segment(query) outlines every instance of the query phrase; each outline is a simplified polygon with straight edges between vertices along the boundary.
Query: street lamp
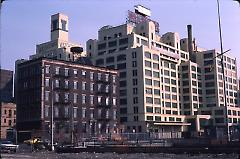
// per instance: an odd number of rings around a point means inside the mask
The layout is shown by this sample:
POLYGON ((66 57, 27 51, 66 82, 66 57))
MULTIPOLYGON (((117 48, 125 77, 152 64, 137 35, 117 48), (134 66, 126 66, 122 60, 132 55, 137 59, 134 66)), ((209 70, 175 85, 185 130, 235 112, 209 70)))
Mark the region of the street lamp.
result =
POLYGON ((227 104, 226 89, 225 75, 224 68, 224 58, 223 54, 224 54, 229 51, 231 50, 228 50, 224 52, 223 49, 222 37, 221 22, 220 13, 219 0, 217 0, 218 17, 218 21, 219 33, 220 44, 221 50, 221 54, 216 57, 221 56, 221 63, 223 78, 224 95, 225 113, 226 122, 227 130, 227 138, 229 142, 230 140, 229 128, 228 119, 228 111, 227 104))

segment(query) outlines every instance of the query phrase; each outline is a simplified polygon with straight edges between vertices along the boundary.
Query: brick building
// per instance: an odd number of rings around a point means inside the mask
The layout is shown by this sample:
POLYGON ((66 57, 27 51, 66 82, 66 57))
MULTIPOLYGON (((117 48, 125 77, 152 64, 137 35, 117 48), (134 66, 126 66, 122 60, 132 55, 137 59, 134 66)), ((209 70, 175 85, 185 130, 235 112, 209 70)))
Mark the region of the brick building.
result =
POLYGON ((51 109, 53 105, 54 129, 54 140, 61 141, 69 141, 71 137, 71 134, 74 134, 76 140, 82 137, 96 136, 117 131, 118 87, 118 73, 116 70, 112 70, 79 63, 77 62, 60 60, 45 58, 40 58, 17 64, 16 69, 17 74, 16 81, 16 92, 17 114, 17 128, 19 132, 19 137, 23 139, 32 136, 40 136, 44 138, 50 138, 51 109))
POLYGON ((12 103, 1 103, 1 139, 6 139, 7 137, 7 130, 11 128, 15 127, 16 123, 16 104, 12 103))

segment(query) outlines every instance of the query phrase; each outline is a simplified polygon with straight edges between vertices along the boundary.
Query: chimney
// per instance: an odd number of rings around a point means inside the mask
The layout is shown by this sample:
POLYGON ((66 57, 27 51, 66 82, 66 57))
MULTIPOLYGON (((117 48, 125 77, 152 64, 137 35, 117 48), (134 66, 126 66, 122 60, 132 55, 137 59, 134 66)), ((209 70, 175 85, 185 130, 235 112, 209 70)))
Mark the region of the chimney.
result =
POLYGON ((195 62, 196 62, 196 59, 193 52, 193 48, 192 33, 192 25, 187 25, 188 37, 188 49, 190 60, 190 61, 195 62))

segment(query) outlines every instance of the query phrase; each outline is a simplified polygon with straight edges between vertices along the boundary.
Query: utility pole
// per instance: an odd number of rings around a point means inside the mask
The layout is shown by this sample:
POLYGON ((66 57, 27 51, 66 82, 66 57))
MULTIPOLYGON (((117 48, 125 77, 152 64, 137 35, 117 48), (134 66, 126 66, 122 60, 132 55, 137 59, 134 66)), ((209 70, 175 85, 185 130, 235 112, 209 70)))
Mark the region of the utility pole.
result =
POLYGON ((223 77, 223 81, 224 95, 225 112, 225 116, 226 120, 225 119, 227 130, 227 138, 229 142, 230 140, 229 128, 228 119, 228 107, 227 103, 226 88, 225 76, 224 65, 224 55, 222 55, 228 51, 224 52, 223 49, 222 35, 221 22, 220 13, 220 9, 219 0, 217 0, 218 17, 218 21, 219 33, 220 44, 221 50, 221 64, 223 77))

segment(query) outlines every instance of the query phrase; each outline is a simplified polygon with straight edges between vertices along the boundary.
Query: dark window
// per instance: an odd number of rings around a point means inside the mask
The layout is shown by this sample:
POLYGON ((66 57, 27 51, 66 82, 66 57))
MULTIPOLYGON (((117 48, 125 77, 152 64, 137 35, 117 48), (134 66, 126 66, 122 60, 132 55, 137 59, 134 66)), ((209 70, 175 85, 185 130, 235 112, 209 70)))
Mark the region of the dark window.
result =
POLYGON ((213 53, 208 53, 204 54, 204 59, 209 58, 213 58, 213 53))
POLYGON ((63 31, 67 31, 66 28, 66 23, 68 23, 64 20, 61 20, 62 25, 62 29, 63 31))
POLYGON ((126 81, 120 81, 120 87, 124 87, 128 84, 127 83, 126 81))
POLYGON ((124 38, 122 39, 119 40, 119 45, 128 44, 128 38, 124 38))
POLYGON ((184 71, 188 70, 188 66, 182 66, 182 71, 184 71))
POLYGON ((112 41, 108 43, 109 48, 110 47, 113 47, 117 45, 117 41, 112 41))
POLYGON ((205 75, 205 80, 209 80, 214 79, 214 75, 212 74, 208 75, 205 75))
POLYGON ((151 60, 151 53, 147 52, 145 52, 145 56, 146 58, 150 58, 151 60))
POLYGON ((120 108, 120 114, 126 114, 127 112, 127 108, 120 108))
POLYGON ((206 89, 206 94, 215 94, 215 89, 208 89, 207 91, 206 89))
POLYGON ((204 61, 204 66, 211 65, 213 64, 213 60, 207 60, 209 61, 204 61))
POLYGON ((53 26, 52 31, 53 29, 53 31, 58 29, 58 20, 53 20, 52 22, 53 26))
POLYGON ((126 63, 121 63, 123 64, 118 64, 117 67, 117 69, 121 70, 122 69, 126 69, 126 63))
POLYGON ((120 55, 117 56, 117 61, 122 61, 126 60, 126 55, 124 54, 120 55))
POLYGON ((120 117, 120 122, 122 123, 123 122, 127 122, 128 120, 128 118, 126 117, 120 117))
POLYGON ((103 44, 98 44, 98 50, 105 49, 106 47, 106 43, 101 43, 103 44))
POLYGON ((121 78, 125 78, 126 76, 126 72, 120 72, 119 78, 120 77, 121 78))
POLYGON ((128 104, 127 103, 127 99, 123 98, 125 99, 120 99, 120 105, 128 104))
POLYGON ((109 57, 106 59, 106 63, 109 63, 114 62, 114 57, 109 57))
POLYGON ((147 106, 146 108, 146 112, 151 113, 153 113, 153 107, 151 107, 147 106))
POLYGON ((100 65, 104 64, 104 59, 100 59, 96 60, 96 65, 100 65))

